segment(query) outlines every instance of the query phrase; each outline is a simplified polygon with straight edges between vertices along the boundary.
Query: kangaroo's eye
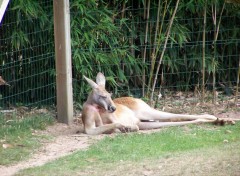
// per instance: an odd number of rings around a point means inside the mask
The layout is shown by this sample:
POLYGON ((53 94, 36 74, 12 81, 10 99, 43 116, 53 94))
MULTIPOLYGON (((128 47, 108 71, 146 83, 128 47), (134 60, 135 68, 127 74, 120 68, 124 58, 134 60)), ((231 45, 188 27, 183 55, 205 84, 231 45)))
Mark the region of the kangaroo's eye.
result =
POLYGON ((99 98, 101 98, 106 99, 107 97, 108 96, 100 95, 99 98))

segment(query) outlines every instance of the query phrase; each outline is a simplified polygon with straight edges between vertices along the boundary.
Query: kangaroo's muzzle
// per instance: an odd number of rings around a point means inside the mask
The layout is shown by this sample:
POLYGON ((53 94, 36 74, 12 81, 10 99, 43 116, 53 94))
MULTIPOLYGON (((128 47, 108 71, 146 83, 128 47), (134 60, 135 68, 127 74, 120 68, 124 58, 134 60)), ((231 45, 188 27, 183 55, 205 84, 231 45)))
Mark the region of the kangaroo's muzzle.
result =
POLYGON ((116 109, 116 107, 111 105, 108 106, 108 111, 110 112, 114 112, 116 109))

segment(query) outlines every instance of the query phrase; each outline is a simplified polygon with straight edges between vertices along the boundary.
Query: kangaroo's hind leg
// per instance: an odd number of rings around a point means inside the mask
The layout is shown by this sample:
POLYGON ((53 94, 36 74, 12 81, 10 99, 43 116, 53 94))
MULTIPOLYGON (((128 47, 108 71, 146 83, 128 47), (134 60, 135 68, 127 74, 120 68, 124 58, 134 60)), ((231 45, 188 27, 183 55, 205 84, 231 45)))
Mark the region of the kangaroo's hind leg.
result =
POLYGON ((181 126, 191 124, 208 123, 214 122, 215 120, 198 119, 190 121, 173 122, 139 122, 138 125, 139 129, 142 130, 156 129, 164 127, 177 126, 181 126))

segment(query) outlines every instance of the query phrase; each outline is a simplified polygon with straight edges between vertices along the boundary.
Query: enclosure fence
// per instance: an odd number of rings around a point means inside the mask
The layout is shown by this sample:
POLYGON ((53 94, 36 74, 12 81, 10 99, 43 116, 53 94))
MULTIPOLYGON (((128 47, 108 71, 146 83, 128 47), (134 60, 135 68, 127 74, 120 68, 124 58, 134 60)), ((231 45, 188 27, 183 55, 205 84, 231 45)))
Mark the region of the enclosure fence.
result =
MULTIPOLYGON (((85 100, 89 88, 83 79, 83 75, 94 79, 99 70, 107 76, 107 89, 117 96, 129 96, 150 98, 152 92, 155 100, 159 95, 170 96, 168 92, 198 92, 200 99, 211 95, 206 92, 211 92, 226 97, 234 97, 239 104, 239 97, 238 92, 240 53, 240 19, 239 8, 238 4, 229 4, 224 1, 212 2, 198 2, 180 1, 178 7, 175 1, 146 0, 142 1, 104 1, 70 0, 71 28, 71 37, 73 68, 73 90, 75 107, 81 108, 81 104, 85 100), (176 7, 176 14, 172 21, 173 12, 176 7), (165 49, 164 45, 167 38, 167 44, 165 49)), ((34 0, 11 0, 0 26, 0 60, 1 64, 0 75, 12 86, 1 86, 1 108, 20 106, 28 106, 55 105, 56 101, 55 61, 54 46, 53 17, 53 2, 49 0, 40 1, 34 0)))
POLYGON ((55 69, 54 46, 53 25, 52 21, 53 17, 52 12, 52 1, 47 0, 43 1, 10 1, 0 27, 0 54, 1 70, 0 74, 11 86, 1 86, 1 107, 6 107, 26 105, 28 106, 46 104, 54 104, 55 100, 55 69))

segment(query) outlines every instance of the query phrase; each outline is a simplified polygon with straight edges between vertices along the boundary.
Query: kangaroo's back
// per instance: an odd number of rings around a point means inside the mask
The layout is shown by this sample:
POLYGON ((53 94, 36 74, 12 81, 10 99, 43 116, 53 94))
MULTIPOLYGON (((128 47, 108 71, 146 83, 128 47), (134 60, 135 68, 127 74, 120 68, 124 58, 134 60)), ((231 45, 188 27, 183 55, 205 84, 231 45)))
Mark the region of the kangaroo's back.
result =
POLYGON ((137 98, 129 97, 119 97, 121 98, 117 98, 113 100, 115 104, 116 103, 123 105, 127 107, 133 111, 138 111, 143 108, 150 108, 150 106, 142 100, 137 98))

